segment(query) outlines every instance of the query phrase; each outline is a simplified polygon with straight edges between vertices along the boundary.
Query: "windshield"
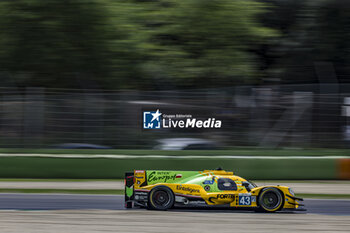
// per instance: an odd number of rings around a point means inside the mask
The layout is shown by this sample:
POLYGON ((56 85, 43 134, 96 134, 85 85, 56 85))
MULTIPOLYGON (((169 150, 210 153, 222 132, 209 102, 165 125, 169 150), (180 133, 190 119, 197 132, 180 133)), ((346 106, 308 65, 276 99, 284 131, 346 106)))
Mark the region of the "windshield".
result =
POLYGON ((249 188, 252 189, 256 187, 258 187, 255 183, 249 180, 246 181, 249 183, 249 188))

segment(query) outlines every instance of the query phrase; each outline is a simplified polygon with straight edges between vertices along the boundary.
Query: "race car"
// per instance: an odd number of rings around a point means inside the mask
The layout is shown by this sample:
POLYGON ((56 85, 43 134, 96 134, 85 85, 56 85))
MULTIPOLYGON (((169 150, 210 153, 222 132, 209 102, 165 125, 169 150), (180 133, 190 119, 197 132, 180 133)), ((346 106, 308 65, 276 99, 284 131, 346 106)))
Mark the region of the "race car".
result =
POLYGON ((215 170, 193 171, 173 171, 151 170, 134 170, 134 172, 127 172, 125 175, 125 208, 142 207, 153 210, 166 210, 175 207, 225 207, 251 209, 264 212, 274 212, 287 209, 292 210, 305 210, 300 202, 304 199, 296 197, 291 188, 284 186, 257 186, 254 183, 236 175, 232 172, 225 171, 219 168, 215 170))

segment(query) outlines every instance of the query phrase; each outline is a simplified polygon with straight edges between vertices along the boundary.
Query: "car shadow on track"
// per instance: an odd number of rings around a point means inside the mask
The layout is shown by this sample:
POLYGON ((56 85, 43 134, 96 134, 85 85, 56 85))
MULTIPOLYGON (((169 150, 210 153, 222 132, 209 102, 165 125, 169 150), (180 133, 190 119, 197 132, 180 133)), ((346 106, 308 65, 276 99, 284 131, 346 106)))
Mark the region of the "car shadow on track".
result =
MULTIPOLYGON (((306 214, 306 210, 301 212, 299 211, 297 212, 289 210, 284 210, 272 213, 260 212, 253 210, 250 208, 240 208, 218 207, 175 207, 166 211, 175 212, 193 212, 220 213, 245 213, 249 214, 253 213, 262 214, 306 214)), ((163 210, 158 210, 160 211, 165 211, 163 210)), ((157 210, 153 210, 156 211, 158 211, 157 210)))

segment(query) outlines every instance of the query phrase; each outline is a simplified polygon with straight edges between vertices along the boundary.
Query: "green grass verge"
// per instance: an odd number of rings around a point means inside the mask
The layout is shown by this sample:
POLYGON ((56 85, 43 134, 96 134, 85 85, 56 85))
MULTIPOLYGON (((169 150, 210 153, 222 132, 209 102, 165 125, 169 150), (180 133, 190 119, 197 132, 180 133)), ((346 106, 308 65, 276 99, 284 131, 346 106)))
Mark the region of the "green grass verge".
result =
POLYGON ((350 156, 350 149, 302 149, 304 150, 296 149, 275 149, 253 148, 238 148, 227 150, 200 150, 170 151, 148 150, 127 150, 113 149, 109 150, 83 149, 16 149, 0 148, 0 153, 31 153, 46 154, 44 153, 53 154, 93 154, 91 155, 100 154, 112 154, 135 155, 183 155, 181 156, 190 155, 223 155, 260 156, 350 156))
POLYGON ((106 181, 109 182, 113 182, 111 181, 117 182, 124 181, 121 179, 53 179, 40 179, 22 178, 0 178, 0 182, 63 182, 61 183, 68 182, 100 182, 106 181))
POLYGON ((124 190, 112 190, 108 189, 98 190, 91 190, 71 189, 0 189, 0 193, 45 193, 49 194, 50 193, 58 193, 77 194, 111 194, 122 195, 124 194, 124 190))
POLYGON ((214 157, 197 159, 193 158, 186 159, 182 158, 140 158, 134 159, 130 158, 124 159, 118 159, 96 158, 90 159, 68 158, 19 157, 0 157, 0 178, 32 178, 45 179, 49 178, 62 179, 122 179, 126 171, 132 171, 136 169, 179 170, 191 170, 198 171, 206 169, 214 169, 218 167, 222 167, 227 170, 234 171, 234 173, 247 179, 264 180, 273 180, 277 179, 284 180, 289 180, 293 179, 297 180, 314 179, 322 180, 327 179, 336 179, 336 159, 272 159, 218 159, 214 157))
MULTIPOLYGON (((350 184, 350 180, 254 180, 252 181, 258 184, 262 184, 263 185, 264 183, 275 184, 279 184, 283 185, 285 183, 304 183, 321 184, 345 184, 349 185, 350 184)), ((0 180, 1 182, 1 178, 0 180)))
MULTIPOLYGON (((111 182, 123 182, 123 179, 53 179, 34 179, 26 178, 28 179, 22 178, 0 178, 0 182, 63 182, 61 183, 68 182, 104 182, 102 181, 111 182)), ((350 180, 251 180, 255 183, 263 184, 266 183, 282 184, 285 183, 303 183, 324 184, 350 184, 350 180)))

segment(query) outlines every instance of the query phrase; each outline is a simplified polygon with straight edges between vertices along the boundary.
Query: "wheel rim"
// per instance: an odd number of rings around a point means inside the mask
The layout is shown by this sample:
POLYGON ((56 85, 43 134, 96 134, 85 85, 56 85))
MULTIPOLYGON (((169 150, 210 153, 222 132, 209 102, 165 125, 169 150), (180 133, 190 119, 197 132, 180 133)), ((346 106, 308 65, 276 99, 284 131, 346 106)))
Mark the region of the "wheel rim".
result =
POLYGON ((153 196, 153 200, 154 204, 156 204, 158 206, 163 207, 169 204, 170 200, 170 198, 167 192, 163 191, 158 191, 156 192, 155 192, 153 196))
POLYGON ((264 207, 266 207, 268 209, 273 209, 277 208, 280 204, 281 200, 280 201, 280 197, 277 193, 270 191, 271 192, 266 192, 263 196, 263 200, 262 200, 264 207))

